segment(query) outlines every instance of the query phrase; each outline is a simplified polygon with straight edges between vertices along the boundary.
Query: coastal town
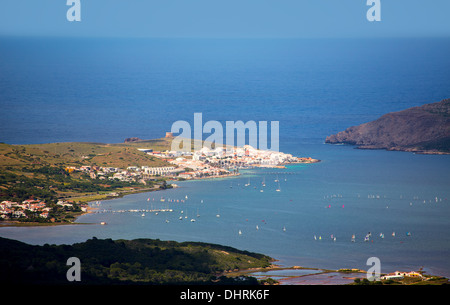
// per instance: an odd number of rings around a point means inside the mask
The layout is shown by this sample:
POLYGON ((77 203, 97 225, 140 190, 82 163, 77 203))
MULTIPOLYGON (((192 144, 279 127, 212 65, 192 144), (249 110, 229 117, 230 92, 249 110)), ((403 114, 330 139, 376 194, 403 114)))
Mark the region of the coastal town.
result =
MULTIPOLYGON (((67 166, 63 169, 67 175, 78 174, 88 177, 89 181, 106 184, 110 184, 116 181, 122 183, 121 185, 152 185, 160 183, 165 184, 167 180, 189 180, 194 179, 217 178, 239 175, 239 169, 258 168, 285 168, 286 165, 296 163, 314 163, 320 161, 309 157, 296 157, 290 154, 274 151, 256 149, 246 144, 244 147, 222 148, 210 149, 206 147, 194 152, 174 151, 167 150, 161 151, 144 148, 135 148, 140 152, 165 161, 168 166, 152 166, 144 165, 122 168, 107 166, 103 167, 96 165, 67 166)), ((39 198, 32 197, 21 201, 11 199, 0 201, 0 219, 5 220, 52 222, 56 221, 55 213, 84 213, 88 211, 88 205, 72 199, 60 198, 52 203, 39 198)), ((119 196, 118 192, 112 191, 107 194, 108 197, 115 197, 119 196)))

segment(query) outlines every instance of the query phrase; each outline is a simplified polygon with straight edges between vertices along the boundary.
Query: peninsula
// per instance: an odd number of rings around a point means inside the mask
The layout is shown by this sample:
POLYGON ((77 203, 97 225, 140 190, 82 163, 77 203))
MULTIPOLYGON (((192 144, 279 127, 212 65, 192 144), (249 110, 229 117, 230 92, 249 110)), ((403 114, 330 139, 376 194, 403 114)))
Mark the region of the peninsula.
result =
POLYGON ((74 142, 25 145, 11 145, 0 142, 0 221, 5 220, 14 225, 59 224, 72 224, 78 215, 89 212, 88 202, 114 198, 132 193, 162 190, 174 186, 167 181, 224 177, 238 175, 241 168, 258 167, 282 167, 290 163, 312 163, 320 161, 312 158, 296 157, 289 154, 255 149, 247 145, 242 148, 235 147, 224 150, 216 148, 212 150, 206 148, 190 152, 170 150, 173 137, 169 134, 164 138, 152 140, 143 140, 136 138, 126 139, 124 143, 113 144, 74 142))
POLYGON ((394 151, 405 151, 428 154, 450 154, 450 99, 444 99, 442 101, 411 108, 402 111, 389 113, 382 116, 376 120, 356 126, 351 127, 336 134, 328 136, 324 142, 334 144, 346 144, 355 145, 361 149, 384 149, 394 151))

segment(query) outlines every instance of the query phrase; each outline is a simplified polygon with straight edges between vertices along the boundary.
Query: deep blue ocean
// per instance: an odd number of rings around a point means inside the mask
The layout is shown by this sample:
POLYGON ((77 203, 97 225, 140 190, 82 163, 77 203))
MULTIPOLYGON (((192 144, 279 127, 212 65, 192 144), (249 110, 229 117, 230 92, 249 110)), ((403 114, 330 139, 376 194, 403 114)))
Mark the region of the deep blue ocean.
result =
POLYGON ((0 143, 21 144, 78 141, 118 143, 129 137, 148 139, 163 137, 176 120, 192 121, 194 112, 203 112, 203 121, 280 121, 280 150, 298 156, 309 156, 323 161, 316 164, 290 166, 286 169, 246 170, 237 178, 182 182, 179 188, 167 191, 132 195, 119 199, 102 202, 99 208, 111 210, 168 207, 174 210, 170 213, 148 214, 143 218, 140 213, 101 213, 82 216, 77 220, 85 224, 106 221, 108 226, 87 225, 29 228, 0 228, 0 236, 17 239, 34 244, 79 242, 95 236, 99 238, 158 238, 164 240, 212 242, 267 254, 279 260, 279 264, 329 268, 368 268, 365 261, 372 256, 380 257, 382 272, 415 270, 423 266, 428 272, 450 276, 450 156, 354 149, 350 146, 324 144, 325 137, 349 127, 373 120, 386 113, 439 101, 450 96, 450 39, 365 39, 251 40, 31 38, 0 38, 0 143), (161 195, 167 199, 187 199, 184 203, 160 202, 161 195), (280 181, 281 192, 275 192, 277 177, 280 181), (364 235, 372 233, 370 242, 364 242, 364 235), (356 235, 356 242, 351 242, 352 233, 356 235), (267 187, 260 186, 265 179, 267 187))

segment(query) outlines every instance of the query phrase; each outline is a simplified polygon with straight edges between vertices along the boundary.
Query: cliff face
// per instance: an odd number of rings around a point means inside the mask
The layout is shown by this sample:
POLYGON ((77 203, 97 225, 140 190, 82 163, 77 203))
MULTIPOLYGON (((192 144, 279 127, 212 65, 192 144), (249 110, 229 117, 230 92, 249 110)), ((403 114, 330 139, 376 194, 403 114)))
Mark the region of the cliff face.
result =
POLYGON ((446 99, 439 102, 411 108, 401 111, 386 114, 374 121, 351 127, 341 132, 327 137, 325 142, 333 144, 342 143, 356 145, 360 148, 371 149, 380 149, 410 151, 424 153, 450 153, 450 99, 446 99))

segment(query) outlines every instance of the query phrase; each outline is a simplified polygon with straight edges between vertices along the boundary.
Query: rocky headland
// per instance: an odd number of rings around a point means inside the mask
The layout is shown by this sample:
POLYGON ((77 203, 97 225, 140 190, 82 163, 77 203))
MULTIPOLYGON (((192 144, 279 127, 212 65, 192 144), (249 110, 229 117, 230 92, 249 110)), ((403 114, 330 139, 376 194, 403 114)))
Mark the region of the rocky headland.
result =
POLYGON ((349 128, 336 134, 328 136, 324 142, 334 144, 346 144, 355 145, 359 148, 364 149, 381 149, 413 152, 431 154, 450 154, 450 99, 445 99, 439 102, 427 104, 397 112, 388 113, 373 121, 349 128))

